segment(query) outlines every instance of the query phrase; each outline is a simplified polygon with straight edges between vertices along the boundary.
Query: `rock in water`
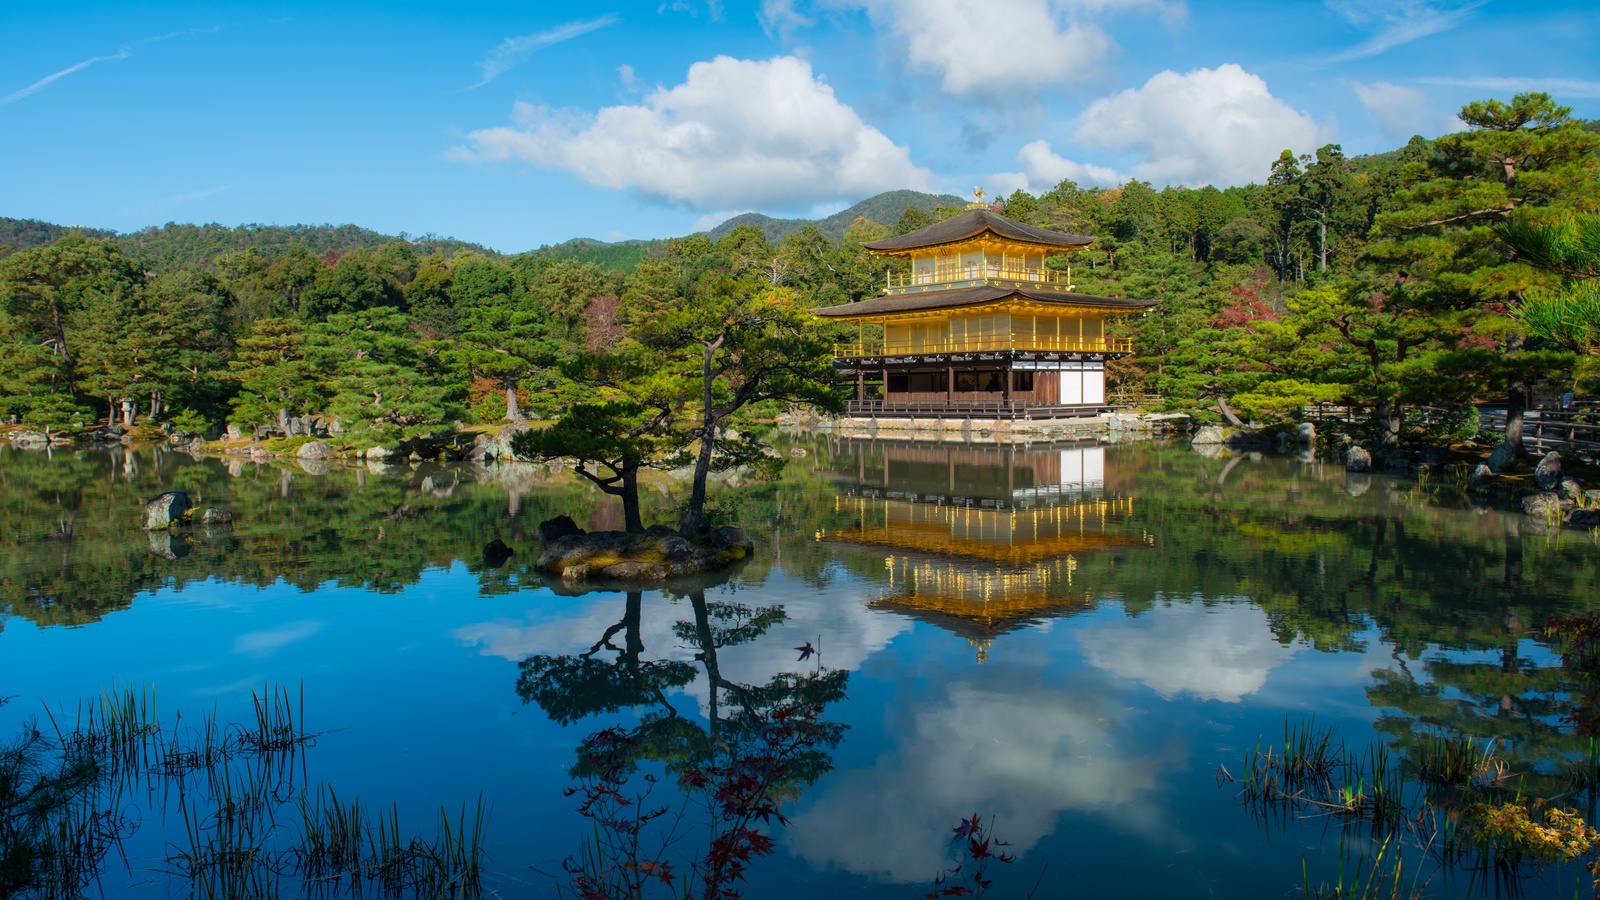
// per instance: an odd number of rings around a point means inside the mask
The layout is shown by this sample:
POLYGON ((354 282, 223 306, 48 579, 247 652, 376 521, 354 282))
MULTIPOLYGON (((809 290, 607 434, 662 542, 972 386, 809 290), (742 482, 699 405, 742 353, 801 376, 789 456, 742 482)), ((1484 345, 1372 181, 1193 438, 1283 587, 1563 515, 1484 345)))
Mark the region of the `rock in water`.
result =
POLYGON ((1546 491, 1557 490, 1561 485, 1563 476, 1562 467, 1562 459, 1558 451, 1552 450, 1543 457, 1536 466, 1534 473, 1535 481, 1540 489, 1546 491))
POLYGON ((1302 446, 1311 446, 1315 444, 1316 438, 1316 428, 1314 423, 1308 422, 1302 422, 1297 427, 1296 438, 1298 443, 1302 446))
POLYGON ((542 540, 547 547, 562 538, 574 535, 583 535, 587 533, 574 522, 569 516, 561 515, 540 523, 538 529, 542 540))
POLYGON ((1543 518, 1552 515, 1559 515, 1565 507, 1570 506, 1570 502, 1563 501, 1559 494, 1552 491, 1525 492, 1520 498, 1520 503, 1525 514, 1538 518, 1543 518))
POLYGON ((148 531, 166 530, 179 523, 192 506, 186 492, 180 489, 161 494, 146 503, 144 529, 148 531))
POLYGON ((1490 469, 1498 474, 1509 470, 1515 465, 1516 453, 1512 448, 1502 442, 1496 445, 1487 462, 1490 469))
POLYGON ((325 441, 313 440, 299 447, 296 453, 297 458, 303 460, 325 460, 330 459, 335 455, 332 449, 325 441))
POLYGON ((1197 432, 1191 443, 1195 445, 1215 445, 1222 444, 1225 439, 1225 432, 1220 426, 1212 425, 1206 425, 1197 432))
POLYGON ((514 554, 514 550, 498 538, 485 545, 482 552, 484 563, 491 568, 499 568, 505 565, 514 554))
POLYGON ((152 531, 147 536, 149 543, 149 550, 154 555, 170 561, 176 561, 187 556, 189 552, 189 544, 182 534, 174 534, 170 532, 160 532, 152 531))
POLYGON ((233 514, 229 510, 214 508, 205 508, 200 517, 200 525, 209 526, 231 524, 233 520, 233 514))
POLYGON ((722 526, 712 531, 708 537, 713 547, 720 551, 736 550, 741 551, 742 555, 748 555, 753 549, 753 544, 741 529, 733 526, 722 526))
POLYGON ((1479 463, 1468 478, 1468 487, 1471 489, 1482 489, 1487 487, 1494 474, 1487 464, 1479 463))
POLYGON ((1600 509, 1592 508, 1578 508, 1570 511, 1566 518, 1566 524, 1573 527, 1590 528, 1600 527, 1600 509))
POLYGON ((1346 469, 1350 472, 1369 472, 1371 468, 1371 454, 1365 449, 1358 446, 1352 446, 1346 456, 1346 469))

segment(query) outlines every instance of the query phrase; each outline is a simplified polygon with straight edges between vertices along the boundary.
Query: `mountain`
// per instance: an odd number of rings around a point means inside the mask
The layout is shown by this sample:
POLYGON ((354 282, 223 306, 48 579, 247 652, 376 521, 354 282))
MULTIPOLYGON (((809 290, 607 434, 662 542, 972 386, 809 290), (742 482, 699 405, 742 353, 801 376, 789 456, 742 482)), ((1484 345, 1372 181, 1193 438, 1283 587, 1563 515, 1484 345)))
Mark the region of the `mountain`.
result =
POLYGON ((80 233, 92 238, 114 240, 122 252, 156 271, 212 264, 219 255, 231 252, 254 250, 269 259, 292 247, 303 247, 317 256, 332 251, 341 255, 355 249, 374 250, 399 240, 409 244, 419 255, 441 254, 450 256, 467 251, 497 258, 501 254, 480 245, 427 235, 421 237, 393 236, 352 225, 285 226, 248 224, 233 228, 216 224, 195 225, 171 223, 121 235, 112 230, 69 227, 32 220, 0 217, 0 247, 18 250, 47 245, 70 233, 80 233))
POLYGON ((69 233, 77 232, 96 239, 112 238, 116 232, 98 229, 63 226, 31 219, 0 217, 0 246, 21 250, 50 244, 69 233))
POLYGON ((935 195, 909 190, 895 190, 876 195, 823 219, 779 219, 757 213, 745 213, 726 220, 709 231, 709 237, 719 240, 740 225, 754 225, 762 229, 768 240, 775 243, 786 235, 800 230, 808 225, 814 225, 832 240, 839 240, 858 216, 883 225, 893 225, 908 206, 915 206, 931 214, 937 206, 963 207, 967 201, 953 195, 935 195))
POLYGON ((568 259, 583 263, 594 263, 605 269, 629 273, 649 251, 664 242, 660 240, 628 240, 611 243, 589 238, 578 238, 554 245, 542 246, 525 254, 529 256, 554 259, 568 259))

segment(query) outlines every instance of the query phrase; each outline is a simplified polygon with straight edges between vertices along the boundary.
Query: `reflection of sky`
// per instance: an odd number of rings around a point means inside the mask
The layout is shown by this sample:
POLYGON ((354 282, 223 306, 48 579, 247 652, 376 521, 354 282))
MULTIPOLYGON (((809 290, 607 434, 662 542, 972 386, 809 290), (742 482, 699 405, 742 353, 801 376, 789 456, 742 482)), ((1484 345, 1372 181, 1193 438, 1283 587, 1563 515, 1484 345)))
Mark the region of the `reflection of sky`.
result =
MULTIPOLYGON (((739 684, 762 685, 781 672, 809 671, 813 662, 799 663, 794 648, 809 642, 821 651, 821 663, 829 668, 852 670, 912 624, 903 618, 872 613, 856 589, 828 593, 809 589, 778 574, 757 590, 730 592, 718 587, 707 592, 708 604, 740 603, 753 611, 768 604, 781 606, 787 618, 752 642, 719 649, 718 660, 723 676, 739 684)), ((552 614, 533 609, 519 619, 505 618, 472 623, 455 629, 451 634, 465 645, 478 647, 481 654, 516 661, 538 654, 559 655, 587 652, 610 626, 622 620, 626 601, 624 593, 591 595, 552 614)), ((673 600, 653 590, 642 598, 640 631, 646 658, 692 661, 696 650, 673 633, 676 622, 693 622, 693 610, 688 600, 673 600)), ((702 677, 686 688, 704 705, 707 699, 705 681, 702 677)), ((612 646, 623 647, 623 634, 612 637, 612 646)))
POLYGON ((1198 597, 1188 602, 1157 606, 1137 618, 1101 619, 1075 633, 1085 658, 1091 665, 1122 678, 1141 682, 1168 701, 1181 694, 1200 699, 1234 703, 1261 690, 1270 672, 1295 654, 1299 648, 1282 646, 1270 629, 1264 612, 1244 602, 1203 605, 1198 597))
POLYGON ((791 852, 819 867, 829 867, 905 882, 929 881, 943 865, 951 827, 977 810, 997 823, 1014 851, 1026 851, 1054 830, 1061 812, 1103 813, 1137 800, 1154 789, 1161 765, 1155 756, 1121 746, 1113 733, 1121 718, 1131 716, 1099 677, 1076 675, 1059 684, 1047 684, 1026 672, 997 668, 975 670, 943 687, 941 696, 917 704, 898 729, 898 749, 879 758, 873 767, 838 773, 793 820, 786 837, 791 852))

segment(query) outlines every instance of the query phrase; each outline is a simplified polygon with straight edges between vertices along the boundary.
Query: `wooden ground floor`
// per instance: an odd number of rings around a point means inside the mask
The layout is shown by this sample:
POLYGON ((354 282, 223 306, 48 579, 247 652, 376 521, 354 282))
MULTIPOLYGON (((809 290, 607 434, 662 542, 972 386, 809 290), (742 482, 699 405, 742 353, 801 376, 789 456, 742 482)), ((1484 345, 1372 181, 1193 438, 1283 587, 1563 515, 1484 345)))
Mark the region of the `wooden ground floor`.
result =
POLYGON ((1092 415, 1106 408, 1105 359, 1044 359, 982 358, 975 354, 960 358, 911 360, 895 359, 840 360, 835 367, 854 378, 856 388, 850 411, 852 415, 984 416, 1017 417, 1092 415))

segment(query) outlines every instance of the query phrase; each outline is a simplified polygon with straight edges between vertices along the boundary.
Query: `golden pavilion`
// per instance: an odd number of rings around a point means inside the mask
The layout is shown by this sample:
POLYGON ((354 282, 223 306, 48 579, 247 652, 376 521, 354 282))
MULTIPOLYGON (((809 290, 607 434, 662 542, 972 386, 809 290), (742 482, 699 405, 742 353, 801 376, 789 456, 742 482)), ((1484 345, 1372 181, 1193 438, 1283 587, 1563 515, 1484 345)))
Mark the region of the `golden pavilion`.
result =
POLYGON ((1156 302, 1076 293, 1070 271, 1046 268, 1046 257, 1086 250, 1094 238, 1049 231, 1004 217, 986 205, 974 204, 958 215, 911 233, 863 245, 875 254, 910 262, 907 270, 889 273, 882 296, 813 311, 821 317, 858 323, 858 340, 835 347, 835 367, 856 379, 856 398, 849 403, 849 415, 1009 418, 1047 418, 1096 414, 1106 409, 1105 361, 1133 353, 1131 342, 1106 336, 1106 317, 1144 311, 1156 302), (867 339, 866 326, 881 328, 881 338, 867 339))

